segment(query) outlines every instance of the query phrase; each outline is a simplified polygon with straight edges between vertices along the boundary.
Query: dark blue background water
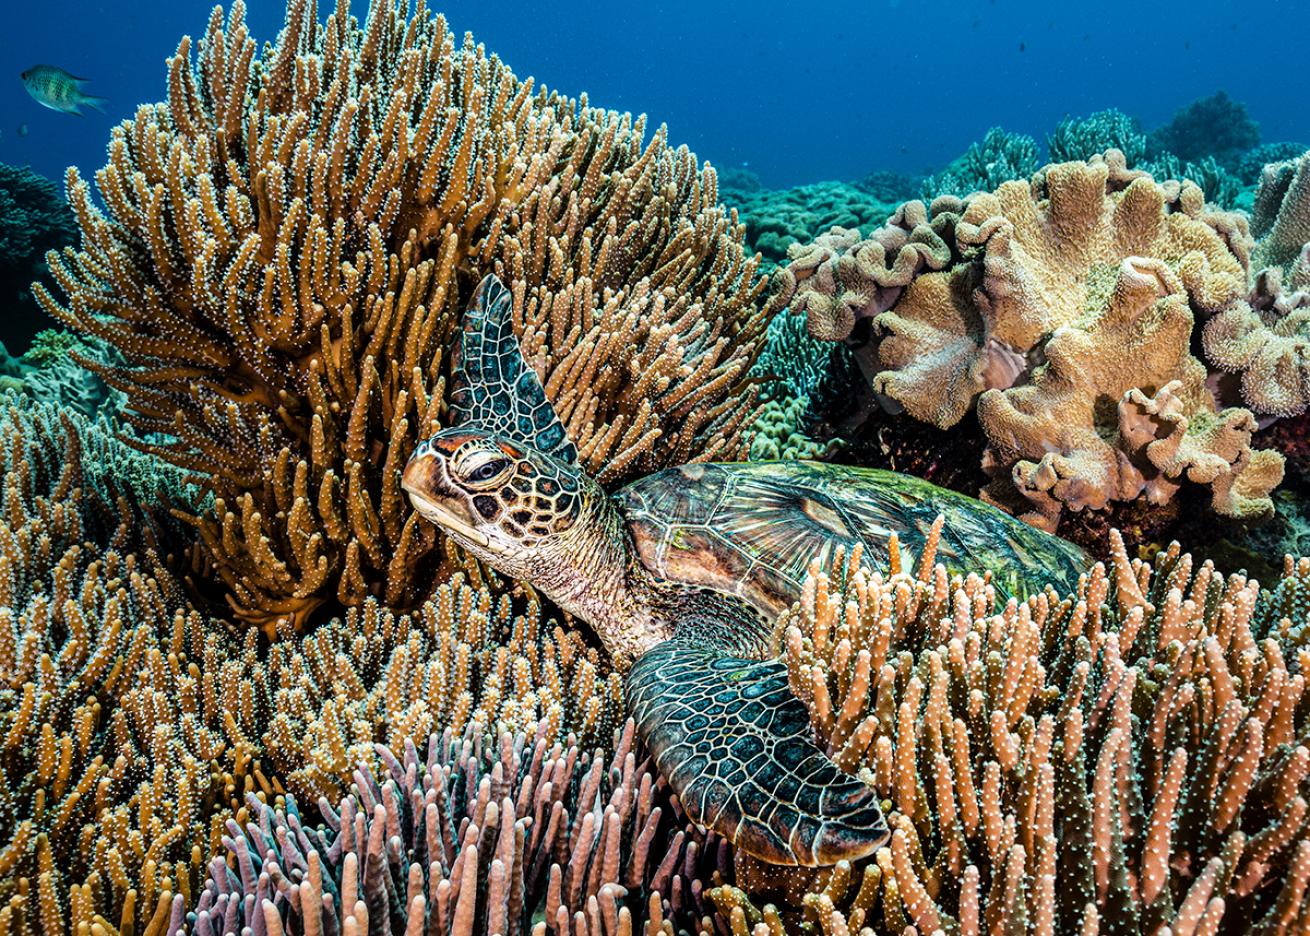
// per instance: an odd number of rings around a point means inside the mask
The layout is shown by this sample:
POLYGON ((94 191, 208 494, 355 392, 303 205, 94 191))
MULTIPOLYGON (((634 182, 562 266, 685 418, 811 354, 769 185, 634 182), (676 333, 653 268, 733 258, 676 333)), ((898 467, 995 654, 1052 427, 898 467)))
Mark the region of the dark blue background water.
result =
MULTIPOLYGON (((771 187, 832 178, 855 179, 876 168, 916 172, 940 166, 995 124, 1042 138, 1064 116, 1115 106, 1141 119, 1148 128, 1166 121, 1177 107, 1222 88, 1247 105, 1267 140, 1310 139, 1310 93, 1306 93, 1310 0, 1250 0, 1239 5, 1211 0, 1102 0, 1096 3, 917 0, 612 3, 484 0, 434 0, 458 33, 469 30, 517 71, 571 95, 587 90, 594 104, 647 114, 704 158, 723 165, 747 164, 771 187)), ((28 165, 59 179, 70 162, 92 171, 102 165, 109 129, 139 102, 165 99, 165 61, 182 34, 202 35, 212 5, 206 0, 123 0, 119 2, 5 1, 0 50, 0 161, 28 165), (39 107, 25 92, 18 73, 35 63, 53 63, 92 80, 86 91, 110 98, 109 114, 77 118, 39 107)), ((251 0, 248 18, 258 41, 274 39, 283 19, 282 0, 251 0)))

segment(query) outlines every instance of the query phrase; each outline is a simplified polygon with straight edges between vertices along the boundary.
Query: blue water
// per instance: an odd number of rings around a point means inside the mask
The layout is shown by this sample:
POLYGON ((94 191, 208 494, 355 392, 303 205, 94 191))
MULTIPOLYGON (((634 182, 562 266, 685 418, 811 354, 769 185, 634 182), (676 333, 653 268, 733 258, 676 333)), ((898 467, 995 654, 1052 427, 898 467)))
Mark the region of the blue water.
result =
MULTIPOLYGON (((771 188, 824 179, 855 179, 877 168, 916 172, 938 168, 996 124, 1042 139, 1061 117, 1116 106, 1151 127, 1166 121, 1179 106, 1222 89, 1246 105, 1268 141, 1310 138, 1310 97, 1305 91, 1310 0, 1253 0, 1237 5, 1210 0, 1073 3, 991 0, 777 2, 567 3, 452 0, 430 4, 446 12, 456 31, 469 30, 521 74, 569 94, 588 91, 594 104, 646 114, 670 127, 671 138, 717 164, 747 165, 771 188)), ((0 162, 30 166, 58 180, 69 163, 93 171, 102 164, 110 128, 141 103, 165 98, 165 62, 182 34, 202 35, 212 5, 206 0, 143 0, 91 3, 5 1, 0 45, 0 162), (108 112, 79 118, 44 109, 28 96, 17 76, 35 63, 51 63, 91 80, 86 92, 110 98, 108 112)), ((282 0, 251 0, 248 18, 259 40, 274 39, 284 17, 282 0)))

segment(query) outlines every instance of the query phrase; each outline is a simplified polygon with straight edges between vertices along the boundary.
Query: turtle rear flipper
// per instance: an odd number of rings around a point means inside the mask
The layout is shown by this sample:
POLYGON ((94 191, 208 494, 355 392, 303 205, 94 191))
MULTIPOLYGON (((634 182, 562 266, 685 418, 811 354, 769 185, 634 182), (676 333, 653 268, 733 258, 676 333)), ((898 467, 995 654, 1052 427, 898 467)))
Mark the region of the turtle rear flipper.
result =
POLYGON ((631 709, 639 734, 693 821, 718 831, 746 853, 778 865, 825 866, 868 855, 886 842, 890 833, 873 788, 844 773, 813 743, 807 710, 788 688, 785 663, 737 658, 711 647, 697 647, 675 638, 654 647, 635 662, 626 682, 631 709))

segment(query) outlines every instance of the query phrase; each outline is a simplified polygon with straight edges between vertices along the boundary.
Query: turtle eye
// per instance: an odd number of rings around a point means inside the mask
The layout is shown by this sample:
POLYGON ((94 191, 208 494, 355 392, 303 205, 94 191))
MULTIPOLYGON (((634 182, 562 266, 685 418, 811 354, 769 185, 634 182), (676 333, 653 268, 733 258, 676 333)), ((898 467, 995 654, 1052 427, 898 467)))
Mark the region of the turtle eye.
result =
POLYGON ((471 470, 467 476, 471 482, 486 482, 495 479, 509 467, 510 463, 508 459, 501 457, 497 457, 484 462, 471 470))

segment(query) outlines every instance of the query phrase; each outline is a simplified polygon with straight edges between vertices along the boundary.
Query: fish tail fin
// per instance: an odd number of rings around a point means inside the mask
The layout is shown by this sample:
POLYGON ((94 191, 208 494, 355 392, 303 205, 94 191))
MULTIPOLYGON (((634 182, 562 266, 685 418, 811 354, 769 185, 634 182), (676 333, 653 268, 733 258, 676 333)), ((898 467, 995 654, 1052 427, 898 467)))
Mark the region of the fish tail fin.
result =
POLYGON ((107 98, 91 96, 82 96, 78 103, 86 105, 103 114, 106 113, 105 106, 109 103, 107 98))

